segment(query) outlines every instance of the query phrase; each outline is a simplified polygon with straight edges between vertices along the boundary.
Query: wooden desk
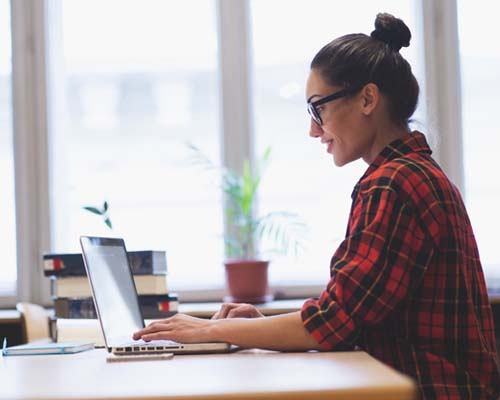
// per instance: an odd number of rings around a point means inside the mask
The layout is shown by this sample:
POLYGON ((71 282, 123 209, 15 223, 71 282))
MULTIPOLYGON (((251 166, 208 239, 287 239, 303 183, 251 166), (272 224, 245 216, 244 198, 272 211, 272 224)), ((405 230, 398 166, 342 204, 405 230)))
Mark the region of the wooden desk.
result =
POLYGON ((172 360, 105 363, 105 350, 95 350, 71 355, 0 357, 1 399, 12 400, 84 399, 88 400, 119 399, 153 399, 184 400, 188 399, 221 400, 301 399, 316 400, 336 399, 391 400, 409 400, 415 398, 415 387, 413 381, 389 368, 363 352, 325 353, 290 353, 258 352, 211 355, 177 355, 172 360))

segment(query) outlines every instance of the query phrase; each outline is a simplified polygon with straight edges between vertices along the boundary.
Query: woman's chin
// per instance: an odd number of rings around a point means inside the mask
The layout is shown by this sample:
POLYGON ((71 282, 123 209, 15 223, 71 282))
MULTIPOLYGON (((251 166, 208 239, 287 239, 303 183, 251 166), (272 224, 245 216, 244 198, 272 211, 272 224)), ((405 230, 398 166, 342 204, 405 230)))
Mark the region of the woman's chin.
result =
POLYGON ((353 161, 353 159, 346 158, 344 157, 336 156, 334 152, 333 157, 334 163, 337 167, 341 167, 353 161))
POLYGON ((334 163, 337 167, 341 167, 346 164, 346 161, 340 157, 335 155, 335 152, 333 155, 333 159, 334 163))

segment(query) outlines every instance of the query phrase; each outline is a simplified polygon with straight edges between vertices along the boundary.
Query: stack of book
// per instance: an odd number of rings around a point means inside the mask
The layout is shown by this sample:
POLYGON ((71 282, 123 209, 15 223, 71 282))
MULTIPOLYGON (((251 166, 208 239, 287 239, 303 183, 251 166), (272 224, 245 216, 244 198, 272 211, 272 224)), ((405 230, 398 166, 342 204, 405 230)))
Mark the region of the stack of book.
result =
MULTIPOLYGON (((82 256, 79 252, 71 254, 43 254, 43 261, 44 275, 50 278, 51 282, 50 287, 51 296, 54 301, 54 320, 52 324, 59 331, 59 324, 58 320, 62 323, 68 323, 62 320, 91 319, 97 319, 97 316, 88 279, 86 273, 82 256)), ((167 286, 167 270, 166 253, 162 251, 129 251, 128 255, 138 295, 139 303, 144 319, 158 319, 170 317, 178 311, 178 296, 174 293, 169 293, 167 286)))

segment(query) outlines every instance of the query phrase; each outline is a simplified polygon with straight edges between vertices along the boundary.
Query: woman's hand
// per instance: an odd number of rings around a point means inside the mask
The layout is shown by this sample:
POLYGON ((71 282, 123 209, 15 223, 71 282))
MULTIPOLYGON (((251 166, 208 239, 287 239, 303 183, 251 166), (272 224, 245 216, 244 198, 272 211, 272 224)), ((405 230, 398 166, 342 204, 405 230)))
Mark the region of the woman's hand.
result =
MULTIPOLYGON (((186 343, 192 343, 218 341, 222 340, 214 335, 212 328, 216 321, 192 317, 184 314, 177 314, 170 318, 154 322, 150 324, 145 328, 133 334, 133 340, 143 339, 144 341, 159 340, 171 340, 186 343)), ((264 316, 257 308, 249 304, 244 304, 228 303, 222 305, 221 309, 212 317, 212 320, 216 319, 237 318, 258 318, 264 316)))
POLYGON ((183 314, 177 314, 170 318, 153 322, 143 329, 133 334, 133 340, 142 339, 147 342, 154 340, 171 340, 184 343, 198 343, 216 341, 210 336, 211 331, 210 329, 213 321, 193 317, 183 314))
MULTIPOLYGON (((289 351, 317 349, 323 349, 304 327, 300 311, 263 318, 236 318, 228 317, 230 311, 222 313, 224 306, 218 314, 222 316, 215 320, 201 319, 181 314, 177 314, 170 318, 152 323, 145 328, 133 334, 135 341, 141 338, 145 341, 158 340, 172 340, 183 343, 212 342, 227 342, 241 347, 252 348, 260 348, 272 350, 289 351), (226 315, 225 319, 222 315, 226 315)), ((224 309, 244 310, 247 316, 262 317, 261 313, 253 306, 246 304, 228 304, 224 309)))
POLYGON ((237 318, 259 318, 264 316, 256 307, 250 304, 238 303, 226 303, 221 306, 220 310, 215 313, 212 317, 212 319, 237 318))

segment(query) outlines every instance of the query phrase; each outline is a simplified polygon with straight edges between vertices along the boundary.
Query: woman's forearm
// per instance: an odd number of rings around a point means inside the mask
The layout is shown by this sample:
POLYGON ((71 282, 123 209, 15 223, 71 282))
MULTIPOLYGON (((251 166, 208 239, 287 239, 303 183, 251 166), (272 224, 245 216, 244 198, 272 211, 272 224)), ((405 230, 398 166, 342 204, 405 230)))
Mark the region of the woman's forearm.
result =
POLYGON ((285 351, 321 349, 321 347, 308 332, 303 325, 302 319, 299 311, 270 317, 249 319, 243 318, 238 318, 214 320, 209 329, 211 339, 217 341, 228 342, 243 347, 285 351))

